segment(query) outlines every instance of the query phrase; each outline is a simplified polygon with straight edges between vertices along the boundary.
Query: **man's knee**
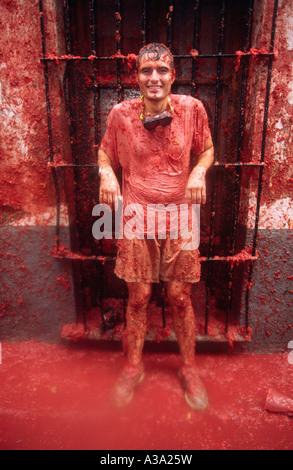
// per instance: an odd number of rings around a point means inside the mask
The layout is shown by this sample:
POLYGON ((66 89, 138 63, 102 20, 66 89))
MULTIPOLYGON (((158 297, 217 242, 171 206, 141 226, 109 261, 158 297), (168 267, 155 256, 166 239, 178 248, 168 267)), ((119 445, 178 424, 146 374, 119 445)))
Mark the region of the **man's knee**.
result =
POLYGON ((146 307, 148 304, 150 300, 151 294, 151 284, 147 283, 131 283, 131 285, 128 284, 129 295, 128 304, 132 309, 138 310, 146 307))
POLYGON ((167 298, 170 305, 179 308, 183 310, 190 305, 190 287, 184 283, 172 282, 167 285, 167 298))

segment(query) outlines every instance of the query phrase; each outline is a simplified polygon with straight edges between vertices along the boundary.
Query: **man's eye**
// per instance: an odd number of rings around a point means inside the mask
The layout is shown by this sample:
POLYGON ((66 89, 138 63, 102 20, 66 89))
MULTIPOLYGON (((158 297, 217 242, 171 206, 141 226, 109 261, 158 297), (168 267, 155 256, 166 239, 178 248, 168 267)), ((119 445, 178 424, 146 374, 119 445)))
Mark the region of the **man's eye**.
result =
MULTIPOLYGON (((146 74, 151 74, 152 72, 152 70, 150 69, 141 69, 141 73, 146 74)), ((164 74, 169 72, 169 70, 164 68, 165 69, 159 69, 157 70, 159 74, 164 74)))

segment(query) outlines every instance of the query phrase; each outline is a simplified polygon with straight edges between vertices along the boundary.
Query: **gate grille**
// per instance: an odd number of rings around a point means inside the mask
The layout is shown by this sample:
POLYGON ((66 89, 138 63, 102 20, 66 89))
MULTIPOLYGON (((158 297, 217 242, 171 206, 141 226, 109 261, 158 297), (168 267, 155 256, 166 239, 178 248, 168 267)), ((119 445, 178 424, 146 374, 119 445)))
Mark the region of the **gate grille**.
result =
MULTIPOLYGON (((202 329, 199 338, 209 338, 215 303, 221 312, 222 332, 214 335, 214 339, 227 339, 235 325, 239 327, 234 339, 243 340, 249 338, 250 290, 253 280, 253 270, 257 257, 257 241, 263 178, 272 65, 274 58, 274 42, 278 4, 275 0, 272 20, 270 48, 267 52, 251 49, 250 41, 254 9, 253 0, 242 2, 240 7, 230 0, 199 2, 169 0, 161 3, 144 0, 140 3, 127 0, 119 2, 64 0, 65 54, 58 56, 47 51, 43 1, 39 0, 42 41, 42 60, 44 71, 49 141, 49 161, 56 192, 57 217, 56 230, 56 258, 71 260, 78 275, 76 287, 81 304, 78 308, 78 319, 82 319, 85 330, 89 328, 90 316, 87 310, 89 290, 91 299, 88 311, 97 306, 102 308, 102 328, 113 331, 113 326, 105 323, 105 299, 107 295, 107 278, 110 274, 115 258, 115 247, 108 250, 101 244, 90 243, 92 219, 89 213, 83 220, 85 205, 79 192, 86 179, 98 195, 97 152, 105 127, 105 120, 109 110, 115 103, 137 94, 131 74, 127 68, 140 47, 150 41, 165 42, 174 54, 177 77, 176 92, 196 96, 204 102, 210 119, 215 150, 215 159, 209 179, 209 201, 203 215, 202 259, 204 281, 196 294, 205 300, 199 308, 202 319, 202 329), (257 160, 243 159, 243 141, 245 134, 245 106, 249 61, 256 57, 266 69, 267 79, 265 93, 261 153, 257 160), (62 69, 63 96, 70 146, 67 160, 60 162, 56 157, 53 143, 55 130, 52 117, 50 80, 57 68, 62 69), (74 233, 71 249, 64 250, 60 238, 60 181, 69 170, 72 178, 73 218, 74 233), (248 241, 239 220, 239 207, 242 202, 241 182, 250 177, 251 171, 259 180, 253 234, 248 241), (231 19, 236 12, 240 15, 236 25, 241 31, 232 42, 238 50, 233 52, 226 46, 233 34, 233 23, 231 19), (204 29, 210 17, 213 26, 217 25, 210 40, 204 37, 204 29), (87 106, 92 123, 80 124, 87 106), (126 31, 131 19, 137 29, 130 34, 126 31), (80 83, 90 76, 90 83, 83 90, 80 83), (93 281, 93 273, 99 281, 97 286, 93 281), (82 220, 87 228, 79 229, 82 220), (186 32, 186 38, 181 42, 181 35, 186 32), (230 119, 231 132, 226 131, 230 119), (87 140, 92 140, 92 144, 87 148, 87 140), (227 204, 230 211, 224 212, 227 204), (243 307, 238 299, 243 299, 243 307)), ((162 328, 166 327, 165 303, 160 288, 156 299, 161 308, 162 328)), ((123 310, 125 319, 126 291, 123 283, 118 285, 118 291, 122 293, 123 310)), ((86 199, 95 198, 87 186, 85 190, 86 199)))

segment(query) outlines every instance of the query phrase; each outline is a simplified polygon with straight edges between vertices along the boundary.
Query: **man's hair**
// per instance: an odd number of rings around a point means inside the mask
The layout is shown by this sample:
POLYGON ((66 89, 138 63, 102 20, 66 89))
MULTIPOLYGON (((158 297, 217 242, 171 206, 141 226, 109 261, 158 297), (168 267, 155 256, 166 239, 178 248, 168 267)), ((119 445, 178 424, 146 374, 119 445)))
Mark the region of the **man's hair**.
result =
POLYGON ((136 65, 137 69, 138 69, 140 62, 143 56, 147 56, 150 60, 152 60, 156 61, 162 59, 160 58, 168 57, 169 59, 172 71, 174 70, 174 60, 173 56, 168 47, 163 44, 159 43, 150 43, 150 44, 143 46, 140 50, 138 55, 137 56, 136 61, 136 65))

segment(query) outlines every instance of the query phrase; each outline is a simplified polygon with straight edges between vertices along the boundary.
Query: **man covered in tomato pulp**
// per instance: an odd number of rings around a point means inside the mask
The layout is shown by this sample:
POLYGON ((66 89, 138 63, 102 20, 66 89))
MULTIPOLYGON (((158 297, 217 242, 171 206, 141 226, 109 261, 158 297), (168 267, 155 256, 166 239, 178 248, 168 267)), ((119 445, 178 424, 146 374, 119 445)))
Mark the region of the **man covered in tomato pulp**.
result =
MULTIPOLYGON (((126 281, 129 293, 126 315, 125 348, 127 359, 113 391, 113 400, 118 407, 131 402, 135 387, 144 379, 143 348, 146 332, 147 307, 151 297, 153 283, 164 281, 168 302, 172 311, 174 327, 182 360, 182 364, 178 372, 183 384, 186 402, 195 410, 204 410, 208 403, 208 397, 197 368, 195 349, 195 318, 190 296, 192 285, 200 280, 200 262, 198 245, 186 247, 187 238, 181 230, 174 233, 167 229, 163 237, 156 225, 151 237, 145 228, 145 215, 149 209, 157 206, 178 208, 204 204, 206 200, 206 172, 213 162, 214 152, 207 116, 203 104, 198 100, 190 96, 171 94, 171 87, 175 79, 174 58, 168 48, 162 44, 153 43, 143 47, 138 54, 136 76, 142 97, 127 100, 115 105, 108 116, 107 128, 98 153, 98 162, 100 170, 100 202, 114 208, 119 197, 123 194, 123 207, 126 214, 129 207, 143 208, 140 231, 136 229, 135 236, 119 238, 115 274, 126 281), (116 175, 118 168, 122 168, 122 188, 120 188, 116 175)), ((172 221, 171 215, 168 220, 170 229, 172 221)))

